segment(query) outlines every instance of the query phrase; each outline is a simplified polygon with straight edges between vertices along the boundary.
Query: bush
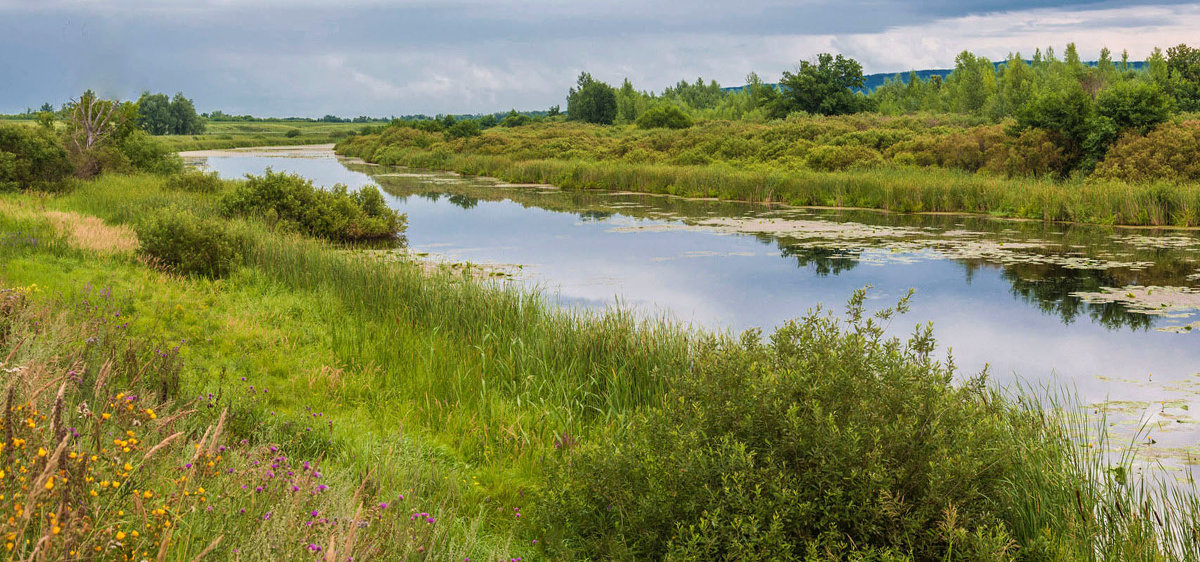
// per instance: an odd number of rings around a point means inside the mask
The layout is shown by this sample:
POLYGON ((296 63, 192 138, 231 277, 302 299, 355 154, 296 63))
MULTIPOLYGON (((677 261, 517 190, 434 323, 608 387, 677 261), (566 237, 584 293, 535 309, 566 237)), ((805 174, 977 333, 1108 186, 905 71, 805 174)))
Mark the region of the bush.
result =
POLYGON ((1200 182, 1200 120, 1181 123, 1166 123, 1144 136, 1129 132, 1109 149, 1105 158, 1099 164, 1094 175, 1098 177, 1134 182, 1150 182, 1160 180, 1179 182, 1200 182))
POLYGON ((701 344, 693 371, 654 409, 636 416, 628 429, 603 433, 565 456, 560 470, 553 471, 541 500, 547 544, 564 545, 563 558, 716 560, 809 559, 933 560, 994 558, 1011 548, 1013 539, 998 501, 1012 484, 1013 467, 1023 460, 1016 448, 1023 428, 985 387, 981 378, 954 385, 953 368, 928 358, 935 347, 929 328, 918 330, 907 343, 883 337, 883 327, 895 309, 864 319, 862 290, 852 300, 847 323, 819 311, 780 327, 765 345, 750 331, 739 342, 714 340, 701 344))
POLYGON ((216 172, 206 173, 196 170, 189 170, 172 176, 168 177, 164 185, 165 189, 202 193, 214 193, 220 191, 224 184, 216 172))
POLYGON ((263 176, 248 175, 246 180, 224 196, 220 207, 226 215, 239 215, 267 219, 273 226, 335 241, 348 241, 393 238, 404 230, 405 217, 387 206, 376 187, 368 186, 351 195, 345 186, 339 184, 328 190, 318 189, 309 180, 297 175, 274 172, 268 169, 263 176))
POLYGON ((121 140, 119 150, 127 159, 129 166, 137 170, 163 175, 182 173, 183 168, 183 161, 170 150, 143 131, 134 131, 121 140))
POLYGON ((301 136, 301 130, 293 128, 286 131, 284 136, 288 138, 295 138, 301 136))
POLYGON ((167 210, 138 225, 137 232, 143 254, 180 273, 215 278, 225 277, 233 270, 241 255, 242 239, 225 224, 216 220, 199 218, 189 212, 167 210))
POLYGON ((68 156, 57 137, 47 128, 18 125, 0 124, 0 191, 20 189, 52 189, 73 172, 68 156))
POLYGON ((880 153, 869 148, 858 146, 840 146, 822 145, 813 148, 808 152, 805 162, 808 167, 817 171, 837 171, 846 169, 852 166, 867 165, 876 163, 882 160, 880 153))
POLYGON ((693 126, 693 120, 679 108, 673 105, 661 105, 649 109, 636 119, 636 126, 643 129, 658 128, 683 129, 693 126))

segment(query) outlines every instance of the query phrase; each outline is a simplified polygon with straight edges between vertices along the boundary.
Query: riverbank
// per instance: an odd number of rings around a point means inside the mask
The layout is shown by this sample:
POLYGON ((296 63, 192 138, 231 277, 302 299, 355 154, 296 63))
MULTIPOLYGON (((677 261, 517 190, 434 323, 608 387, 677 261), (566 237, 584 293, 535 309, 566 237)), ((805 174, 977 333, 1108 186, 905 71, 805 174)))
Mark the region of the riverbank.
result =
MULTIPOLYGON (((1132 457, 1109 458, 1104 420, 1030 402, 1032 395, 950 383, 950 369, 930 360, 928 335, 893 344, 875 334, 863 309, 839 320, 817 313, 766 338, 715 336, 620 313, 569 313, 551 307, 533 295, 441 268, 430 269, 272 229, 256 219, 223 219, 218 207, 226 185, 213 194, 172 190, 161 177, 109 175, 54 197, 23 194, 0 196, 1 280, 25 304, 6 309, 0 349, 7 370, 22 368, 17 403, 28 397, 47 419, 20 426, 22 464, 46 470, 39 453, 104 458, 104 489, 77 489, 98 511, 56 533, 46 507, 11 533, 24 556, 40 542, 68 552, 64 536, 118 553, 164 551, 187 560, 207 549, 226 557, 300 558, 320 550, 360 558, 475 559, 685 556, 704 544, 707 553, 824 551, 832 557, 1108 559, 1194 552, 1195 497, 1135 476, 1132 457), (230 277, 216 280, 165 272, 138 254, 130 227, 164 207, 185 207, 200 216, 224 220, 245 238, 245 250, 230 277), (132 394, 143 399, 110 430, 101 404, 119 406, 132 394), (212 470, 196 477, 205 492, 179 482, 179 467, 209 463, 212 470), (717 517, 769 532, 709 533, 717 517), (84 427, 86 437, 57 452, 57 430, 84 427), (132 344, 145 354, 101 371, 132 344), (183 434, 150 456, 154 444, 185 428, 183 434), (178 429, 164 421, 191 409, 178 429), (154 518, 154 534, 145 531, 143 510, 154 518), (62 328, 38 332, 53 317, 62 328), (730 387, 743 399, 730 404, 730 387)), ((34 498, 12 478, 0 480, 8 498, 34 498)), ((80 487, 91 476, 63 473, 80 487)))
POLYGON ((679 132, 560 123, 489 129, 476 137, 457 139, 396 126, 375 135, 363 135, 338 142, 337 153, 376 163, 445 170, 496 177, 508 182, 553 184, 565 189, 606 189, 819 207, 867 208, 899 212, 943 212, 985 214, 993 216, 1104 225, 1200 227, 1200 184, 1132 183, 1102 178, 1057 180, 1044 177, 1009 176, 983 167, 987 156, 998 152, 1001 134, 991 130, 989 140, 962 144, 976 129, 951 123, 925 124, 913 121, 857 118, 820 118, 768 125, 714 122, 679 132), (922 150, 930 152, 928 166, 909 162, 922 150), (955 167, 959 161, 976 163, 964 168, 955 167), (941 157, 937 142, 948 144, 941 157))

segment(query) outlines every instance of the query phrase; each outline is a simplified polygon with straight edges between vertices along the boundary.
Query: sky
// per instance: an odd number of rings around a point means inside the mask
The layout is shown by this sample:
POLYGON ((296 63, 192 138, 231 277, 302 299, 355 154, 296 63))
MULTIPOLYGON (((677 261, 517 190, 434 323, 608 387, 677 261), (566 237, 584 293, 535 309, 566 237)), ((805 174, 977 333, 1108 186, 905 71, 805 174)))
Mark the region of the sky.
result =
POLYGON ((337 0, 0 0, 0 113, 13 113, 48 102, 58 105, 90 87, 106 97, 134 99, 143 91, 185 93, 199 110, 263 116, 378 116, 535 110, 564 104, 567 91, 582 70, 618 86, 627 76, 638 89, 659 91, 683 79, 714 79, 724 85, 740 85, 751 70, 768 81, 821 52, 841 53, 861 61, 866 73, 952 67, 955 55, 964 49, 997 60, 1014 51, 1029 57, 1035 48, 1051 46, 1059 53, 1073 40, 1086 60, 1094 60, 1103 46, 1142 61, 1153 48, 1200 42, 1200 3, 1124 2, 937 0, 931 2, 863 0, 690 0, 337 0))

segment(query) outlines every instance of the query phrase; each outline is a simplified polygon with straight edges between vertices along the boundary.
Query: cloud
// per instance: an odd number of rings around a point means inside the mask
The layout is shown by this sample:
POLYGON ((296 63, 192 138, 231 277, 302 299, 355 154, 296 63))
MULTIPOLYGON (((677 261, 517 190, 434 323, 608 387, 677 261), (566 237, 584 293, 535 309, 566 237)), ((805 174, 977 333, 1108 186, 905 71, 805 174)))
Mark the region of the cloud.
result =
POLYGON ((49 101, 58 103, 89 87, 113 96, 134 97, 143 90, 187 93, 200 109, 264 115, 384 115, 536 109, 563 103, 566 91, 582 69, 612 83, 628 76, 638 88, 659 90, 682 79, 711 78, 726 84, 739 84, 751 70, 769 79, 820 51, 839 51, 860 60, 869 73, 952 66, 955 54, 965 48, 997 60, 1013 50, 1028 55, 1035 48, 1075 41, 1088 59, 1104 45, 1142 60, 1156 44, 1164 47, 1192 39, 1200 25, 1200 7, 1186 4, 1140 5, 1061 1, 1048 8, 1042 1, 884 2, 877 0, 745 0, 739 3, 672 0, 649 3, 633 0, 533 1, 473 0, 384 2, 375 0, 201 0, 185 3, 148 3, 131 0, 0 0, 0 111, 17 111, 49 101))

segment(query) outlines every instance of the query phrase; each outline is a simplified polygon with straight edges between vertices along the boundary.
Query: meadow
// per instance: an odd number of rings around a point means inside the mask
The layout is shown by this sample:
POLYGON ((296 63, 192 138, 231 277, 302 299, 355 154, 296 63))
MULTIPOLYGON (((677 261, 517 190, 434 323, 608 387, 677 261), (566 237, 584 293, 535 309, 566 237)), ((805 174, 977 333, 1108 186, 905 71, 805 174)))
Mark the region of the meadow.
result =
POLYGON ((1195 487, 1142 475, 1132 448, 1108 441, 1105 422, 1052 389, 1000 389, 931 357, 932 333, 919 328, 907 342, 883 337, 881 323, 903 321, 904 301, 887 310, 866 310, 859 292, 843 314, 817 311, 768 335, 704 333, 622 312, 578 313, 556 309, 530 293, 445 270, 431 270, 372 249, 331 242, 250 216, 227 216, 221 202, 246 182, 220 182, 214 190, 191 190, 168 176, 109 174, 73 181, 56 196, 31 191, 1 195, 0 356, 5 358, 5 474, 1 477, 4 547, 13 559, 370 559, 459 560, 676 558, 942 560, 1197 559, 1195 487), (200 220, 220 221, 241 242, 233 269, 219 276, 183 275, 147 253, 143 224, 165 209, 186 209, 200 220))

